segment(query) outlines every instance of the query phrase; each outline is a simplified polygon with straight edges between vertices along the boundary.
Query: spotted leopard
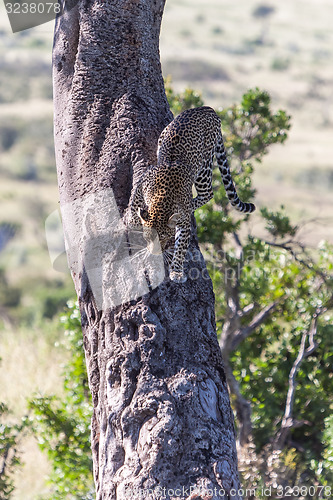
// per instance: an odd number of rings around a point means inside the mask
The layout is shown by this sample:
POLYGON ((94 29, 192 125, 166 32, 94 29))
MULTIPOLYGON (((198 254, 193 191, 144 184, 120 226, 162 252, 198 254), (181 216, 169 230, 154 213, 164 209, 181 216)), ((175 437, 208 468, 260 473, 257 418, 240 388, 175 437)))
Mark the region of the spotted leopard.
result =
POLYGON ((157 165, 152 166, 145 170, 131 197, 130 204, 131 218, 134 223, 142 225, 144 237, 147 241, 149 250, 153 253, 164 251, 168 242, 171 238, 175 239, 173 256, 170 268, 170 279, 177 282, 186 282, 183 266, 189 244, 191 232, 191 216, 194 211, 205 204, 213 197, 212 182, 212 170, 213 160, 215 155, 229 201, 239 212, 250 213, 256 209, 252 203, 245 203, 240 200, 233 183, 223 142, 220 119, 212 108, 205 106, 184 111, 173 120, 162 132, 158 140, 157 159, 157 165), (192 190, 194 184, 197 196, 193 199, 192 190))

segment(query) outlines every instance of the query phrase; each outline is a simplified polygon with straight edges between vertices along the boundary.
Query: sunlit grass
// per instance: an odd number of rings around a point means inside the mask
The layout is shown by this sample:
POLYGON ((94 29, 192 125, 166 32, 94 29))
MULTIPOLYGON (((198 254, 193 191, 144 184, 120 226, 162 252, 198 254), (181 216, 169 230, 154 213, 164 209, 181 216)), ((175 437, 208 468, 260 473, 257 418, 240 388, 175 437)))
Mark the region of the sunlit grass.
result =
MULTIPOLYGON (((59 326, 55 323, 44 321, 40 326, 31 328, 7 328, 0 331, 0 360, 1 401, 6 403, 13 413, 7 418, 15 422, 27 414, 27 401, 34 393, 43 394, 61 394, 62 390, 61 374, 66 355, 61 347, 56 347, 55 344, 61 337, 59 326)), ((24 465, 22 469, 18 469, 15 475, 15 481, 16 489, 12 500, 32 500, 45 489, 45 479, 49 470, 49 465, 45 456, 40 452, 36 440, 31 436, 26 436, 19 445, 24 465)))

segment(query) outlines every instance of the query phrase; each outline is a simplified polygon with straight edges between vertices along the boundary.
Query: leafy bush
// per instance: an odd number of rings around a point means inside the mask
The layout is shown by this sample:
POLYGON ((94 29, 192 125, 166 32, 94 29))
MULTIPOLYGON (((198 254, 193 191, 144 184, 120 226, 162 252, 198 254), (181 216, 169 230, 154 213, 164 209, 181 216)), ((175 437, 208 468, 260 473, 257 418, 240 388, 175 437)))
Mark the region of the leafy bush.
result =
MULTIPOLYGON (((86 500, 91 499, 93 490, 92 463, 90 445, 90 421, 92 410, 91 399, 88 384, 83 348, 83 342, 77 305, 71 303, 66 314, 60 318, 66 330, 66 340, 63 345, 71 354, 71 360, 64 367, 64 397, 60 398, 55 396, 35 397, 31 400, 29 406, 34 415, 33 422, 34 431, 38 439, 40 448, 47 453, 52 466, 52 471, 48 482, 51 490, 49 500, 86 500)), ((45 495, 42 500, 46 500, 45 495)))
MULTIPOLYGON (((0 500, 9 500, 14 489, 14 485, 12 477, 13 472, 21 465, 19 454, 19 442, 29 422, 25 419, 23 419, 19 424, 5 423, 0 421, 0 500)), ((8 408, 5 404, 0 402, 0 419, 8 418, 10 412, 8 408)))
POLYGON ((184 92, 177 94, 174 91, 171 85, 172 81, 170 76, 165 79, 165 89, 167 98, 172 112, 176 115, 185 110, 190 109, 196 107, 203 106, 203 102, 201 94, 191 89, 186 88, 184 92))
POLYGON ((326 485, 333 485, 333 416, 331 413, 325 420, 325 428, 322 439, 324 447, 323 457, 323 461, 318 464, 318 471, 320 475, 325 477, 326 481, 326 485), (324 473, 323 475, 322 470, 324 473))

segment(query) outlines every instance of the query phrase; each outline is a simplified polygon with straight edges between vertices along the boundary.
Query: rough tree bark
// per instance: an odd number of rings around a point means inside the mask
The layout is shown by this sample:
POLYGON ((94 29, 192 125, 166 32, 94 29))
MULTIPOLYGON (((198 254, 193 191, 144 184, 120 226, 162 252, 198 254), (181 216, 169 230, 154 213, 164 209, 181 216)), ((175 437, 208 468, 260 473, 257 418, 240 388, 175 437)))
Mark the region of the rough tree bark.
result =
POLYGON ((129 301, 105 307, 105 298, 112 296, 114 282, 125 293, 140 276, 123 275, 121 269, 100 282, 102 300, 91 283, 91 266, 97 268, 106 258, 106 274, 115 267, 112 259, 119 249, 119 243, 110 249, 108 241, 115 237, 110 226, 119 224, 115 211, 122 214, 127 206, 136 171, 154 162, 158 135, 172 117, 165 96, 159 57, 159 33, 165 0, 80 0, 78 5, 57 20, 54 47, 55 140, 60 198, 70 266, 80 305, 89 382, 93 399, 92 446, 97 499, 150 498, 222 499, 240 499, 233 419, 215 326, 213 289, 193 231, 188 263, 189 280, 184 284, 175 284, 166 277, 158 286, 153 286, 141 297, 129 297, 129 301), (106 242, 106 253, 101 255, 95 239, 106 242), (112 214, 108 207, 115 200, 112 214))

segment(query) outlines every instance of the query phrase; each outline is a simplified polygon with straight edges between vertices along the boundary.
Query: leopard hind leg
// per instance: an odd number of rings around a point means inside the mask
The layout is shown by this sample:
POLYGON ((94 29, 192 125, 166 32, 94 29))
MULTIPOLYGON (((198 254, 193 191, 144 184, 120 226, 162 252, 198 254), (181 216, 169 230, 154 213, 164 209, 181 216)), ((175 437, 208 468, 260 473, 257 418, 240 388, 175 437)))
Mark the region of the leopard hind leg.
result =
POLYGON ((212 177, 213 155, 210 160, 206 161, 203 166, 194 182, 194 184, 197 194, 196 198, 193 199, 192 206, 194 211, 199 208, 205 204, 213 198, 212 177))

